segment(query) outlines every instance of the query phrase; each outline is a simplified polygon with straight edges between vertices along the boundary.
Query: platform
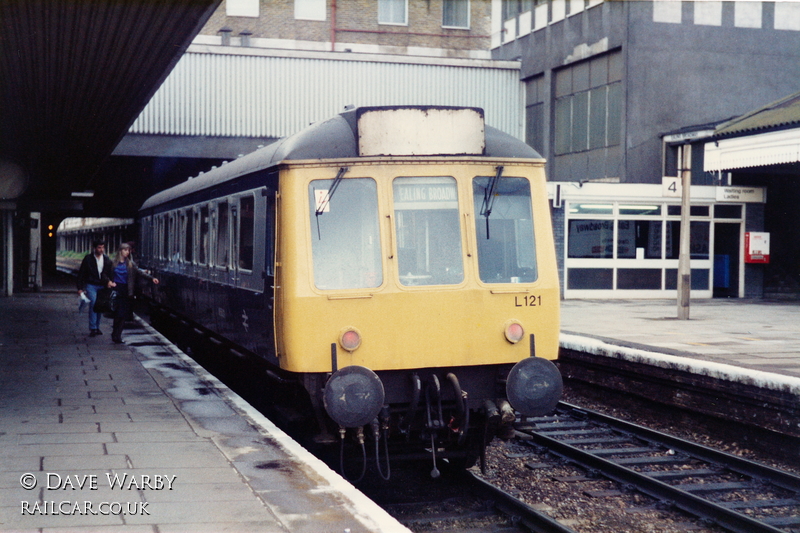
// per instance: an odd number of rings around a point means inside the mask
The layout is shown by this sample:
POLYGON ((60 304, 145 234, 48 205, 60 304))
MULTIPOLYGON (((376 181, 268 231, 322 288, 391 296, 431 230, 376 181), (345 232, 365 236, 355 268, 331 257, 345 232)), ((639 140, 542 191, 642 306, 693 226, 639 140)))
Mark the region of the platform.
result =
POLYGON ((143 323, 124 332, 125 345, 111 344, 109 319, 102 319, 105 335, 89 339, 86 313, 77 313, 77 292, 40 292, 0 299, 0 531, 54 531, 208 532, 405 532, 409 531, 210 375, 143 323))
POLYGON ((561 347, 584 348, 601 355, 668 361, 737 380, 759 380, 766 385, 794 391, 800 398, 800 302, 733 299, 712 299, 691 301, 689 320, 677 320, 677 303, 673 300, 562 300, 561 347))

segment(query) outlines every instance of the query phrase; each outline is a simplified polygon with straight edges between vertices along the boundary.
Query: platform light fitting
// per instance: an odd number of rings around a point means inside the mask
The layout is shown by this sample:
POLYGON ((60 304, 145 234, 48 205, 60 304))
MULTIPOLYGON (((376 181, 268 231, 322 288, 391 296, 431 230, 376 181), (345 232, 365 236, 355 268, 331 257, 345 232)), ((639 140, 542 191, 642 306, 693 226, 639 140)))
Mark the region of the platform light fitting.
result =
POLYGON ((94 191, 75 191, 77 192, 72 192, 71 195, 73 197, 88 198, 92 198, 94 195, 94 191))

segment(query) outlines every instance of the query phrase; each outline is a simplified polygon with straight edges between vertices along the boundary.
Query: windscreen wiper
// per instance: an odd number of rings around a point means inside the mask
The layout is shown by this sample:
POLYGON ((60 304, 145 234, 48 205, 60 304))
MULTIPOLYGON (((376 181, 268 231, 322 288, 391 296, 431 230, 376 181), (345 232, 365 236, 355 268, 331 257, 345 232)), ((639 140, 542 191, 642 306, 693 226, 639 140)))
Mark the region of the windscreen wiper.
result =
POLYGON ((496 197, 496 188, 503 171, 504 166, 498 166, 496 169, 496 175, 492 177, 489 185, 485 191, 482 207, 480 213, 480 215, 485 217, 486 223, 486 239, 490 239, 489 220, 496 197))
POLYGON ((319 217, 325 210, 328 206, 336 190, 341 182, 344 175, 349 169, 348 167, 341 167, 338 172, 331 185, 331 186, 326 195, 318 205, 315 214, 318 232, 318 239, 321 239, 319 221, 319 217))

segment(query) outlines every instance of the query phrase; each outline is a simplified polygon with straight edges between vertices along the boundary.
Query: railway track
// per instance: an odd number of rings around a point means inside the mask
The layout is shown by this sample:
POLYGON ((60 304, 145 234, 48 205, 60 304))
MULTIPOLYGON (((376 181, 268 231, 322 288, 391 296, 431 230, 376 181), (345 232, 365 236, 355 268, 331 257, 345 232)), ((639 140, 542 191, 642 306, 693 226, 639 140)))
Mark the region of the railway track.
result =
MULTIPOLYGON (((605 485, 591 496, 601 498, 616 492, 643 494, 642 498, 627 498, 635 503, 622 511, 631 515, 643 514, 642 521, 648 521, 646 506, 655 507, 672 516, 672 528, 641 528, 614 527, 613 521, 595 517, 586 512, 583 517, 574 518, 562 512, 555 512, 537 497, 526 497, 526 490, 537 484, 552 485, 552 476, 546 473, 538 482, 527 481, 527 489, 500 490, 489 476, 488 483, 469 473, 445 491, 440 480, 431 481, 428 470, 419 477, 423 480, 416 484, 400 478, 401 469, 393 469, 392 481, 381 485, 390 496, 376 494, 367 487, 358 487, 413 531, 445 530, 462 533, 505 533, 523 531, 542 533, 567 533, 577 531, 671 531, 800 533, 800 478, 762 465, 562 402, 554 416, 518 420, 516 446, 529 448, 527 455, 556 455, 582 468, 587 479, 606 479, 605 485), (692 522, 681 522, 687 514, 698 518, 692 522), (396 498, 401 486, 403 494, 414 493, 405 498, 396 498), (634 509, 632 505, 641 505, 644 511, 634 509), (534 508, 523 501, 537 502, 534 508), (433 486, 435 495, 426 492, 433 486)), ((549 466, 528 463, 528 472, 538 468, 545 471, 549 466)), ((555 498, 572 498, 567 490, 555 498)), ((497 469, 511 468, 508 460, 497 469)))
POLYGON ((568 404, 561 403, 554 416, 525 419, 517 425, 518 439, 531 446, 542 447, 584 468, 594 477, 601 476, 620 484, 627 491, 635 490, 654 498, 667 507, 674 507, 728 531, 744 533, 783 533, 800 531, 800 478, 760 464, 568 404))
POLYGON ((452 471, 433 481, 427 470, 411 467, 396 470, 397 478, 388 484, 380 481, 359 486, 362 491, 412 531, 435 531, 445 530, 452 533, 575 533, 571 530, 546 514, 536 510, 515 497, 470 472, 452 471))

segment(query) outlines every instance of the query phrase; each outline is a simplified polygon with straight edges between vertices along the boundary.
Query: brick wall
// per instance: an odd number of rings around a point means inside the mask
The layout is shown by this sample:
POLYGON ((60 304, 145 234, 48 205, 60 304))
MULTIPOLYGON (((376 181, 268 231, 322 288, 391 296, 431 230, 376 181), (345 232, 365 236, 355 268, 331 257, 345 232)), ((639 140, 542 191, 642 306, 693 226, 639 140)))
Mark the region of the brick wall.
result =
MULTIPOLYGON (((488 50, 490 45, 491 2, 484 0, 471 0, 470 5, 470 30, 442 28, 442 0, 409 0, 408 13, 408 26, 378 24, 378 4, 376 0, 338 0, 336 12, 336 43, 368 44, 399 47, 417 47, 462 50, 488 50)), ((331 42, 332 0, 327 0, 327 16, 325 21, 294 20, 294 0, 261 0, 258 18, 226 16, 225 0, 201 30, 201 35, 218 35, 219 30, 224 27, 231 29, 231 37, 237 37, 243 30, 252 33, 252 37, 321 42, 331 42)))

